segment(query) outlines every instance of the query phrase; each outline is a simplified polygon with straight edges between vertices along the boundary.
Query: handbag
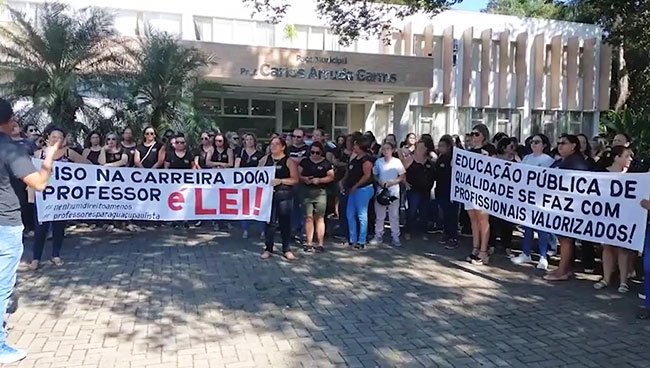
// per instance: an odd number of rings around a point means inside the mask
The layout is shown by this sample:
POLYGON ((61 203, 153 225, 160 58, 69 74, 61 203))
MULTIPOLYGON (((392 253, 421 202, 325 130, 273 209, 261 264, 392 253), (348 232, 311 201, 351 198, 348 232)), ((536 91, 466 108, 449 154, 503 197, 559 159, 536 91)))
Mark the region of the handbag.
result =
POLYGON ((383 187, 380 193, 376 196, 376 200, 379 204, 383 206, 387 206, 389 205, 399 197, 392 195, 388 188, 384 187, 383 187))

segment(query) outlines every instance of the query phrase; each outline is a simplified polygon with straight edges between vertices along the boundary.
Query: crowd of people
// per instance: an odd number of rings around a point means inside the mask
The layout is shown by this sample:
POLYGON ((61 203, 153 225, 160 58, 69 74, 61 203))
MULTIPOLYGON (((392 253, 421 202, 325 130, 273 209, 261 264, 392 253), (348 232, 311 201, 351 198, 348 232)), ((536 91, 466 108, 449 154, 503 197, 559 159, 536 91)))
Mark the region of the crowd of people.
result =
MULTIPOLYGON (((479 124, 463 137, 456 135, 443 135, 436 143, 431 135, 407 134, 401 142, 391 133, 379 142, 372 132, 358 132, 328 140, 325 131, 318 129, 308 132, 298 128, 288 134, 272 134, 265 143, 250 133, 207 131, 201 133, 197 142, 189 142, 183 133, 166 130, 160 138, 153 127, 146 127, 138 140, 131 128, 103 135, 95 131, 88 133, 82 147, 72 135, 55 125, 48 125, 41 134, 38 127, 29 124, 21 127, 10 119, 12 113, 6 102, 0 99, 0 123, 12 122, 6 138, 27 155, 42 159, 44 166, 39 173, 44 177, 54 161, 119 167, 213 170, 269 166, 275 166, 271 215, 270 222, 240 221, 183 222, 182 226, 213 226, 233 233, 238 226, 243 239, 259 236, 265 246, 260 258, 267 259, 274 254, 275 236, 279 231, 283 258, 295 260, 294 243, 300 243, 304 252, 323 253, 325 236, 332 236, 359 250, 384 243, 385 228, 389 229, 391 246, 400 247, 403 241, 418 239, 426 242, 433 233, 442 233, 437 242, 449 250, 459 246, 459 235, 470 237, 472 246, 465 260, 476 265, 487 265, 494 253, 504 253, 515 264, 533 263, 533 243, 537 240, 536 267, 545 270, 549 267, 548 256, 560 253, 559 266, 545 275, 547 281, 569 280, 574 266, 577 240, 524 227, 519 228, 522 234, 521 250, 517 256, 513 249, 513 235, 518 227, 473 205, 462 206, 450 200, 453 150, 466 150, 508 161, 549 168, 620 173, 648 171, 644 164, 634 157, 630 136, 619 132, 610 142, 600 135, 591 139, 583 134, 562 134, 554 144, 546 135, 537 132, 523 142, 502 132, 491 135, 487 126, 479 124)), ((61 252, 67 226, 76 225, 59 221, 39 223, 36 219, 34 190, 42 190, 42 183, 30 182, 18 175, 10 182, 17 195, 24 232, 33 236, 32 270, 39 268, 46 239, 51 238, 53 246, 51 262, 54 266, 62 266, 61 252)), ((628 280, 635 271, 636 252, 611 245, 579 241, 583 272, 593 273, 596 265, 596 248, 602 247, 602 278, 594 284, 594 289, 603 289, 613 283, 621 294, 630 291, 628 280)), ((89 224, 112 232, 116 227, 135 232, 141 226, 162 226, 149 223, 95 221, 89 224)), ((650 302, 647 308, 641 318, 650 318, 650 302)), ((650 257, 644 270, 650 272, 650 257)), ((650 210, 650 201, 642 204, 650 210)))

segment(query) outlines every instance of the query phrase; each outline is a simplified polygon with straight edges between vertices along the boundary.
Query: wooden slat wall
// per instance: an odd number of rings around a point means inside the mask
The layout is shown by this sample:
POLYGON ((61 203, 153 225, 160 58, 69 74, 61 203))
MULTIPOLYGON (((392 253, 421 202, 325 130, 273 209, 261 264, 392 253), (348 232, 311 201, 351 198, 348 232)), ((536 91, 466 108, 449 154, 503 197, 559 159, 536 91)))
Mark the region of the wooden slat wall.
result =
POLYGON ((404 49, 403 49, 401 54, 405 56, 413 56, 413 35, 412 24, 413 23, 409 22, 404 26, 403 34, 402 32, 404 49))
POLYGON ((612 57, 613 50, 611 46, 607 44, 602 44, 600 54, 600 64, 599 87, 599 102, 598 107, 600 111, 607 111, 610 107, 611 79, 612 57))
POLYGON ((490 91, 489 84, 492 61, 492 29, 486 29, 481 34, 481 58, 480 89, 479 93, 480 99, 478 106, 486 107, 490 106, 490 91))
POLYGON ((525 31, 517 36, 515 56, 516 90, 516 107, 524 107, 525 103, 528 73, 528 69, 526 53, 528 42, 528 35, 525 31))
POLYGON ((423 56, 432 56, 433 50, 433 25, 431 24, 425 27, 424 31, 424 35, 425 43, 423 51, 423 56))
POLYGON ((498 89, 496 90, 498 101, 498 107, 503 108, 509 107, 507 98, 509 86, 508 83, 508 74, 512 71, 508 70, 510 63, 510 43, 509 38, 510 34, 508 30, 500 33, 499 38, 499 64, 498 89))
POLYGON ((578 69, 579 41, 578 37, 570 37, 567 42, 566 83, 566 109, 571 110, 575 110, 578 108, 577 93, 578 69))
POLYGON ((560 108, 560 85, 562 74, 562 55, 563 51, 562 42, 562 36, 554 36, 551 40, 551 67, 550 90, 550 100, 547 105, 552 109, 560 108))
POLYGON ((595 77, 595 51, 596 39, 592 38, 584 41, 584 48, 582 60, 583 72, 582 109, 585 111, 593 110, 596 105, 594 99, 595 77))
POLYGON ((462 70, 462 82, 461 86, 462 90, 461 97, 461 106, 469 106, 470 94, 470 82, 472 65, 471 64, 472 60, 473 26, 464 31, 462 38, 463 45, 462 62, 463 67, 462 70))
POLYGON ((545 59, 545 39, 543 33, 535 37, 533 48, 534 76, 534 82, 532 106, 533 109, 540 109, 544 106, 542 104, 544 79, 545 77, 544 73, 545 59))
POLYGON ((442 39, 442 57, 443 79, 443 104, 447 105, 451 104, 452 77, 453 75, 453 26, 449 26, 448 28, 444 29, 442 39))

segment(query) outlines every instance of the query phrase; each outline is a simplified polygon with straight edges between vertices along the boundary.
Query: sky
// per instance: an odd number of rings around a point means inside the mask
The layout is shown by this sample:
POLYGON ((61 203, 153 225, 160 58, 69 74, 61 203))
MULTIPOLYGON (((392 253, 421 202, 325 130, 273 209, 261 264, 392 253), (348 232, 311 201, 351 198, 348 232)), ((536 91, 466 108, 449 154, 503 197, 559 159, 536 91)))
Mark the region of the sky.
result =
POLYGON ((452 6, 452 9, 462 10, 479 11, 485 8, 488 1, 489 0, 464 0, 459 4, 455 4, 457 5, 452 6))

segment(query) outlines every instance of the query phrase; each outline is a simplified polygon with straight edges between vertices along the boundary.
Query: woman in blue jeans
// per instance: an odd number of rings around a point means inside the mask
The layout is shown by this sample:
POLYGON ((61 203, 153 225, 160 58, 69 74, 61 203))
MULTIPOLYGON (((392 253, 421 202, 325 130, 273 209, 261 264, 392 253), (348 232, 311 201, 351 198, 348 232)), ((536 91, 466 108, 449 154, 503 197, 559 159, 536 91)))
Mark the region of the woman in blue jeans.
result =
POLYGON ((347 192, 347 199, 346 214, 348 222, 348 238, 349 244, 354 246, 357 250, 365 248, 368 226, 368 208, 370 200, 374 194, 374 190, 372 184, 372 173, 373 161, 369 154, 370 142, 367 137, 361 136, 354 141, 353 150, 354 158, 350 159, 347 173, 340 183, 340 190, 347 192))

